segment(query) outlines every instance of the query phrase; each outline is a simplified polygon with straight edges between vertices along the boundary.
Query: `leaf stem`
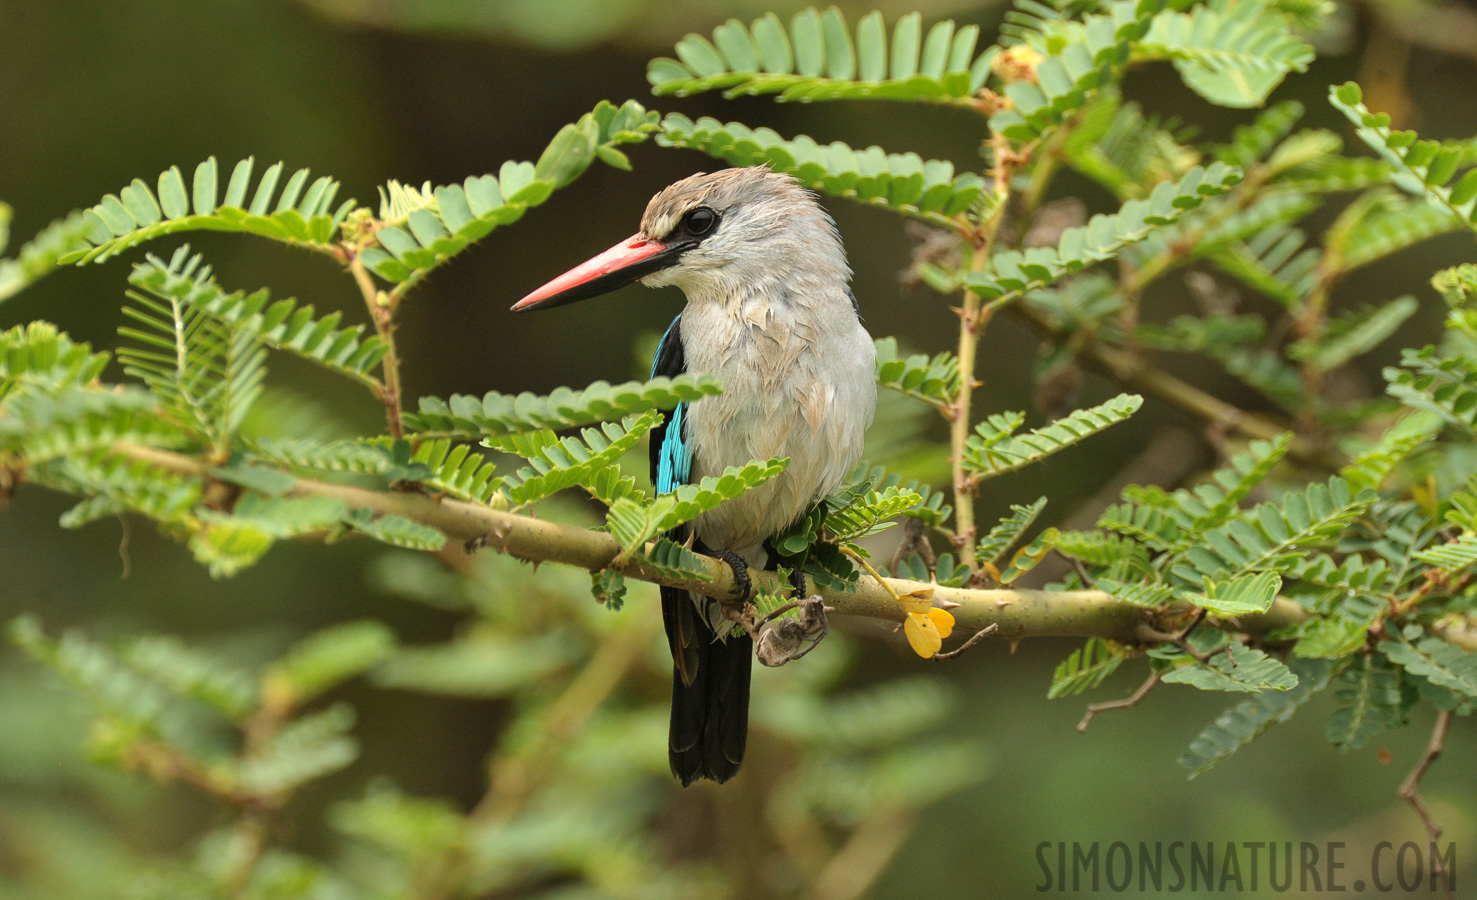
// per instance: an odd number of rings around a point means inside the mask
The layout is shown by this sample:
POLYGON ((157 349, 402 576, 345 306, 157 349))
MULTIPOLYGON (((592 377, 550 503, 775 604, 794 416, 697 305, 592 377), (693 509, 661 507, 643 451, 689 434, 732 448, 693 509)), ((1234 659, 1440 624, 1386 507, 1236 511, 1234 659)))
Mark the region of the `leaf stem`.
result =
POLYGON ((376 288, 356 248, 345 247, 346 256, 349 268, 362 294, 377 334, 385 345, 386 352, 382 360, 383 382, 378 392, 385 406, 389 435, 399 440, 404 434, 401 412, 401 392, 398 354, 394 340, 394 307, 391 297, 376 288))

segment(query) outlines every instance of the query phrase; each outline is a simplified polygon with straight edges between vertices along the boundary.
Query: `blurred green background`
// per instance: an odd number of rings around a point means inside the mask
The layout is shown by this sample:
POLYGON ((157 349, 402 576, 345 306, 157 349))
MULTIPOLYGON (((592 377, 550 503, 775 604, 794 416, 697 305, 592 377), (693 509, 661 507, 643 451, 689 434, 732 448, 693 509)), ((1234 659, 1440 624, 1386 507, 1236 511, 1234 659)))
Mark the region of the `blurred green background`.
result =
MULTIPOLYGON (((735 2, 386 0, 158 0, 0 3, 0 198, 13 205, 18 238, 130 181, 214 155, 226 164, 248 155, 332 174, 363 201, 385 180, 449 182, 537 154, 557 129, 605 98, 702 115, 976 164, 984 121, 954 110, 866 104, 779 105, 763 100, 650 98, 644 64, 689 31, 798 4, 735 2)), ((1394 791, 1427 739, 1427 711, 1370 750, 1340 758, 1322 737, 1327 696, 1201 779, 1188 783, 1173 758, 1231 700, 1180 687, 1155 691, 1137 711, 1101 716, 1084 736, 1074 731, 1083 703, 1044 700, 1051 669, 1076 644, 1041 639, 1014 648, 990 642, 950 666, 926 666, 928 676, 952 680, 964 698, 947 730, 981 738, 990 749, 990 777, 930 810, 874 890, 877 897, 1010 895, 1027 895, 1041 878, 1034 851, 1039 841, 1347 841, 1354 861, 1380 840, 1421 840, 1422 827, 1394 791)), ((52 630, 77 624, 100 636, 138 631, 177 633, 247 657, 329 623, 371 615, 390 623, 407 643, 446 637, 459 617, 384 595, 364 573, 379 551, 361 544, 284 546, 234 580, 214 583, 184 549, 143 527, 107 520, 73 533, 55 526, 66 500, 28 488, 0 516, 0 619, 35 610, 52 630)), ((680 309, 679 293, 632 290, 553 314, 514 318, 506 307, 536 285, 633 231, 648 196, 673 180, 718 165, 696 153, 636 146, 631 174, 596 165, 579 182, 435 276, 401 315, 407 395, 533 390, 627 378, 646 365, 631 349, 680 309)), ((98 836, 89 852, 176 853, 219 819, 219 811, 193 793, 92 767, 79 749, 89 716, 86 704, 10 648, 0 650, 0 898, 28 879, 42 831, 98 836)), ((301 797, 287 843, 312 854, 331 841, 315 810, 362 791, 370 773, 387 773, 407 790, 470 805, 483 793, 483 759, 505 713, 502 705, 351 687, 340 692, 359 709, 360 761, 301 797)), ((1310 123, 1345 131, 1324 100, 1327 85, 1357 77, 1383 86, 1371 108, 1407 101, 1406 122, 1434 139, 1477 133, 1477 64, 1381 24, 1369 7, 1345 7, 1309 75, 1293 76, 1273 97, 1302 99, 1310 123)), ((984 516, 1050 491, 1049 525, 1072 516, 1136 458, 1136 481, 1182 478, 1213 460, 1190 423, 1151 403, 1134 422, 993 489, 984 516)), ((869 330, 930 352, 953 344, 957 321, 941 298, 900 283, 913 244, 898 217, 833 200, 869 330)), ((325 261, 262 242, 204 234, 191 237, 229 287, 265 286, 353 317, 361 312, 353 285, 325 261)), ((0 328, 42 317, 103 348, 115 345, 126 265, 64 270, 0 308, 0 328)), ((1415 293, 1427 308, 1365 363, 1364 378, 1436 332, 1439 301, 1424 282, 1435 268, 1471 256, 1460 237, 1402 254, 1339 288, 1340 306, 1415 293)), ((1458 847, 1459 885, 1477 883, 1477 725, 1461 718, 1423 789, 1458 847)), ((994 324, 981 352, 986 411, 1030 407, 1037 342, 1010 322, 994 324)), ((335 382, 277 359, 274 381, 302 392, 285 410, 368 432, 379 427, 379 407, 335 382)), ((1133 74, 1127 93, 1219 140, 1251 116, 1204 106, 1163 66, 1133 74)), ((879 624, 863 623, 861 682, 917 673, 923 665, 879 624)), ((890 20, 913 8, 996 30, 1000 6, 930 1, 843 6, 851 19, 879 4, 890 20)), ((1180 373, 1255 408, 1257 398, 1189 362, 1180 373)), ((655 616, 655 590, 636 585, 623 616, 655 616)), ((1140 671, 1126 666, 1095 699, 1128 693, 1140 671)), ((704 810, 703 790, 672 790, 671 804, 704 810)), ((1097 209, 1109 201, 1083 183, 1063 181, 1097 209)), ((1081 401, 1100 399, 1115 387, 1089 378, 1081 401)), ((744 791, 758 764, 723 791, 744 791)))

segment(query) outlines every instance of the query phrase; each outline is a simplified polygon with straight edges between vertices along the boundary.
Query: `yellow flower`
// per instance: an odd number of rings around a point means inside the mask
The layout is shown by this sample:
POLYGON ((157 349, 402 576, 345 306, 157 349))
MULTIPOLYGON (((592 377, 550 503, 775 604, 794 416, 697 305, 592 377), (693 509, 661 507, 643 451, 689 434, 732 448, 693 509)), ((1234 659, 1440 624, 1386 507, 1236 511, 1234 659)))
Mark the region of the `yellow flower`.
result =
POLYGON ((948 611, 930 606, 924 613, 909 611, 904 624, 904 632, 911 646, 918 655, 926 659, 934 657, 939 651, 943 640, 951 635, 956 620, 948 611))

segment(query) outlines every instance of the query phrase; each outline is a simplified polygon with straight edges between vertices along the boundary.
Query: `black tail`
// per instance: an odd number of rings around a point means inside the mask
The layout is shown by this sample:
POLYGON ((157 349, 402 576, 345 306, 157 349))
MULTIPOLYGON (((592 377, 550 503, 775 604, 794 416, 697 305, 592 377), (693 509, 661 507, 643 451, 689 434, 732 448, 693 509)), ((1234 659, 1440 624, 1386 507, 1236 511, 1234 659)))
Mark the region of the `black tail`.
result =
POLYGON ((668 587, 660 588, 664 621, 674 661, 673 689, 669 738, 669 759, 672 772, 684 787, 703 777, 722 783, 735 776, 742 762, 746 745, 753 641, 746 635, 719 640, 687 591, 668 587))

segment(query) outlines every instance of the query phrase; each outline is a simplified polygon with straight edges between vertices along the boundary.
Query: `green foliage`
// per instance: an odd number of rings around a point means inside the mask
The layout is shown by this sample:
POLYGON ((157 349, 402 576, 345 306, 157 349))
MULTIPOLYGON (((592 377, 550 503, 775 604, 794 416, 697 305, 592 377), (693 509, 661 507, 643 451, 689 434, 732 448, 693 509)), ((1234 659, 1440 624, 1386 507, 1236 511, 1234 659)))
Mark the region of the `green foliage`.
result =
POLYGON ((1409 673, 1427 679, 1434 684, 1449 689, 1467 697, 1477 698, 1477 653, 1467 652, 1437 637, 1422 637, 1413 642, 1407 638, 1380 642, 1379 650, 1388 659, 1409 673))
MULTIPOLYGON (((938 528, 951 516, 952 508, 946 503, 947 495, 917 480, 906 480, 901 474, 889 471, 883 466, 872 466, 863 460, 847 477, 843 484, 826 498, 827 509, 837 513, 862 500, 869 492, 897 490, 919 496, 917 504, 901 512, 904 517, 918 519, 928 526, 938 528)), ((799 552, 801 548, 797 547, 794 552, 799 552)))
POLYGON ((1042 34, 1026 33, 1026 38, 1043 57, 1034 67, 1034 79, 1013 80, 1005 84, 1002 91, 1011 104, 990 117, 990 129, 1018 143, 1037 140, 1085 104, 1092 93, 1112 81, 1115 70, 1128 62, 1135 42, 1144 37, 1166 4, 1163 0, 1127 0, 1106 5, 1106 15, 1087 15, 1079 22, 1057 18, 1043 23, 1042 34))
POLYGON ((890 486, 881 491, 870 491, 855 502, 830 513, 825 520, 825 528, 835 542, 844 543, 859 540, 881 532, 895 524, 891 520, 917 507, 922 498, 914 492, 894 486, 890 486))
POLYGON ((998 47, 975 53, 979 30, 975 24, 956 29, 953 20, 937 22, 923 36, 920 15, 914 12, 900 18, 889 35, 880 12, 870 12, 857 22, 854 39, 841 11, 834 6, 820 14, 812 7, 795 14, 788 31, 773 12, 747 26, 733 18, 714 29, 712 41, 692 33, 675 46, 678 59, 658 58, 649 63, 647 75, 657 95, 685 96, 709 90, 723 90, 725 98, 770 94, 785 102, 848 99, 894 99, 970 105, 972 95, 983 86, 998 47))
POLYGON ((64 457, 76 459, 97 450, 106 450, 121 441, 164 442, 178 439, 178 431, 159 415, 159 402, 154 396, 135 388, 107 391, 100 388, 67 387, 53 392, 29 385, 4 397, 5 416, 0 417, 0 452, 9 452, 33 465, 64 457))
POLYGON ((340 684, 365 672, 391 655, 397 645, 393 634, 384 624, 371 620, 363 620, 333 626, 308 636, 292 646, 285 655, 266 670, 263 681, 267 702, 283 707, 301 706, 340 684))
POLYGON ((419 191, 391 181, 382 195, 381 224, 373 233, 378 246, 366 248, 359 257, 370 270, 389 281, 410 285, 496 228, 516 221, 529 209, 546 201, 553 191, 572 183, 597 158, 618 168, 629 169, 629 162, 618 146, 643 141, 656 129, 659 115, 630 100, 618 107, 603 100, 594 110, 562 129, 536 162, 505 162, 497 173, 467 178, 461 185, 433 187, 428 183, 419 191))
MULTIPOLYGON (((221 321, 182 296, 191 286, 209 278, 208 268, 192 279, 201 259, 187 257, 183 247, 169 266, 169 274, 178 271, 181 280, 166 286, 150 280, 133 282, 146 293, 129 293, 133 304, 124 308, 125 314, 143 328, 120 327, 120 335, 135 342, 118 350, 126 373, 140 379, 163 402, 167 414, 200 443, 210 447, 217 457, 224 456, 247 413, 262 391, 266 353, 251 320, 221 321)), ((151 261, 156 272, 163 266, 156 260, 151 261)))
POLYGON ((1190 770, 1190 778, 1198 777, 1277 724, 1287 721, 1300 708, 1316 695, 1328 687, 1332 679, 1343 667, 1324 662, 1302 662, 1298 667, 1295 686, 1264 692, 1229 709, 1198 735, 1178 761, 1180 765, 1190 770))
POLYGON ((661 532, 667 531, 694 519, 725 501, 734 499, 779 474, 788 465, 788 459, 777 459, 764 462, 754 461, 742 467, 729 467, 721 475, 704 477, 699 483, 682 485, 673 491, 645 501, 624 498, 611 505, 607 518, 607 525, 626 553, 632 553, 661 532))
MULTIPOLYGON (((80 246, 85 246, 85 236, 91 227, 83 212, 75 212, 53 222, 20 248, 14 257, 0 259, 0 303, 57 269, 62 257, 80 246)), ((4 237, 8 237, 9 207, 0 204, 3 215, 4 234, 0 236, 0 250, 4 250, 4 237)))
MULTIPOLYGON (((490 505, 504 483, 504 479, 496 474, 496 463, 489 461, 466 444, 456 444, 448 438, 421 442, 414 452, 414 461, 430 469, 430 474, 419 480, 422 484, 462 500, 483 505, 490 505)), ((384 469, 378 465, 379 456, 367 456, 366 459, 376 461, 370 470, 382 475, 384 469)), ((352 453, 345 457, 346 464, 353 464, 355 457, 352 453)), ((347 444, 343 449, 352 450, 357 445, 347 444)))
POLYGON ((1065 229, 1056 247, 1043 247, 1019 251, 1006 251, 992 255, 988 271, 968 274, 965 284, 984 299, 1003 302, 1027 291, 1046 286, 1065 275, 1116 256, 1129 244, 1145 239, 1155 228, 1172 223, 1210 197, 1225 192, 1242 179, 1240 171, 1217 162, 1205 168, 1195 167, 1177 182, 1162 182, 1143 200, 1131 199, 1115 214, 1096 214, 1086 225, 1065 229))
POLYGON ((1477 433, 1477 386, 1477 364, 1465 356, 1441 356, 1434 347, 1428 346, 1419 350, 1407 349, 1402 352, 1401 368, 1387 368, 1383 373, 1388 382, 1387 391, 1407 406, 1434 413, 1472 433, 1477 433))
POLYGON ((440 550, 446 544, 446 536, 436 528, 401 516, 390 514, 375 514, 368 510, 353 510, 343 521, 354 530, 384 543, 403 548, 430 551, 440 550))
POLYGON ((1047 697, 1052 700, 1065 696, 1079 695, 1098 686, 1119 667, 1124 657, 1106 642, 1098 638, 1089 638, 1082 648, 1075 650, 1055 669, 1047 697))
POLYGON ((989 478, 1020 468, 1060 451, 1126 419, 1141 407, 1144 398, 1136 395, 1122 394, 1094 407, 1076 411, 1050 424, 1018 436, 1014 434, 1024 420, 1024 413, 995 414, 979 425, 965 444, 963 458, 966 466, 977 479, 989 478))
POLYGON ((1333 476, 1326 484, 1315 482, 1301 492, 1289 492, 1280 502, 1262 504, 1232 519, 1225 525, 1207 532, 1201 543, 1185 551, 1181 560, 1170 568, 1171 575, 1184 584, 1196 587, 1203 577, 1218 583, 1249 573, 1286 564, 1312 548, 1331 541, 1354 517, 1373 502, 1375 496, 1369 492, 1356 492, 1341 478, 1333 476))
POLYGON ((999 565, 1008 551, 1024 535, 1046 506, 1047 498, 1043 496, 1030 505, 1011 505, 1011 515, 1000 520, 986 535, 980 542, 976 552, 976 559, 983 565, 999 565))
POLYGON ((1457 171, 1470 163, 1462 145, 1419 140, 1415 132, 1391 130, 1389 115, 1372 113, 1362 104, 1362 92, 1357 84, 1351 82, 1330 89, 1330 102, 1355 125, 1357 135, 1393 168, 1393 181, 1402 188, 1439 204, 1470 227, 1477 229, 1477 174, 1469 170, 1458 179, 1457 171))
POLYGON ((1169 683, 1184 683, 1203 690, 1255 693, 1266 691, 1286 692, 1299 684, 1299 677, 1288 669, 1283 663, 1261 651, 1233 644, 1227 652, 1218 653, 1207 662, 1188 661, 1171 669, 1163 674, 1162 681, 1169 683))
POLYGON ((1405 296, 1378 306, 1369 306, 1349 312, 1330 323, 1328 330, 1315 341, 1299 341, 1288 348, 1290 358, 1305 362, 1313 371, 1324 372, 1332 370, 1369 351, 1392 335, 1419 307, 1414 297, 1405 296))
POLYGON ((1338 689, 1333 696, 1340 707, 1330 715, 1327 725, 1327 737, 1342 752, 1363 748, 1372 737, 1401 723, 1404 717, 1400 683, 1400 671, 1383 663, 1378 656, 1366 654, 1342 672, 1340 680, 1351 686, 1338 689))
POLYGON ((531 465, 507 477, 505 491, 512 508, 522 507, 542 499, 560 490, 582 483, 613 465, 662 419, 653 409, 639 415, 630 417, 619 423, 607 422, 597 428, 585 428, 579 437, 556 438, 552 432, 544 431, 489 439, 493 447, 522 456, 531 465))
POLYGON ((1234 107, 1258 107, 1291 71, 1304 72, 1314 56, 1314 49, 1296 35, 1296 27, 1313 31, 1332 6, 1328 4, 1315 4, 1314 22, 1297 22, 1291 8, 1268 2, 1236 2, 1232 0, 1217 0, 1180 11, 1173 8, 1159 15, 1136 49, 1135 59, 1171 59, 1187 86, 1215 105, 1234 107))
POLYGON ((109 360, 108 353, 94 353, 87 343, 77 343, 50 323, 35 321, 25 325, 19 325, 0 333, 0 400, 18 385, 35 384, 48 388, 70 385, 86 385, 101 376, 109 360))
POLYGON ((676 146, 699 150, 736 166, 768 165, 773 170, 790 174, 807 187, 868 204, 884 207, 943 226, 950 226, 979 199, 985 181, 972 172, 956 174, 953 163, 945 160, 925 160, 916 153, 888 153, 875 145, 858 151, 838 141, 823 145, 804 135, 787 141, 769 128, 751 129, 737 122, 725 124, 706 116, 695 121, 672 112, 663 121, 657 142, 663 146, 676 146))
POLYGON ((1282 578, 1275 573, 1264 571, 1230 579, 1220 583, 1207 582, 1204 593, 1187 596, 1193 603, 1217 616, 1227 617, 1264 612, 1269 609, 1282 587, 1282 578))
POLYGON ((188 187, 179 167, 172 167, 157 177, 157 192, 139 178, 116 194, 110 194, 84 213, 86 249, 73 250, 60 257, 60 264, 102 262, 143 243, 168 234, 198 230, 227 231, 254 234, 295 245, 323 250, 332 242, 346 214, 355 206, 352 199, 332 208, 340 183, 325 175, 308 184, 309 169, 296 170, 277 191, 284 170, 281 161, 265 169, 252 190, 254 159, 249 157, 234 165, 221 195, 221 172, 213 156, 197 166, 188 187))
POLYGON ((563 387, 544 397, 525 392, 514 396, 491 391, 481 398, 454 394, 447 402, 433 397, 421 398, 418 413, 404 415, 405 427, 422 439, 443 438, 464 439, 494 438, 539 431, 564 429, 617 420, 652 409, 670 409, 676 405, 721 393, 717 381, 711 376, 682 375, 675 378, 659 377, 646 382, 630 382, 613 386, 601 380, 578 392, 563 387))
POLYGON ((201 257, 188 255, 188 247, 181 248, 167 265, 152 255, 130 275, 130 284, 149 295, 155 307, 168 303, 177 314, 207 316, 217 328, 248 336, 269 347, 289 352, 367 386, 378 389, 380 383, 375 374, 388 349, 379 336, 362 337, 363 326, 338 327, 342 317, 338 312, 316 319, 312 305, 299 306, 292 299, 270 303, 270 293, 264 289, 248 294, 240 291, 227 294, 214 283, 209 268, 200 266, 201 257))
POLYGON ((875 342, 877 353, 876 372, 879 386, 889 388, 930 405, 948 416, 960 392, 960 377, 957 357, 947 352, 941 352, 931 357, 924 354, 915 354, 905 357, 899 355, 896 338, 881 338, 875 342))

